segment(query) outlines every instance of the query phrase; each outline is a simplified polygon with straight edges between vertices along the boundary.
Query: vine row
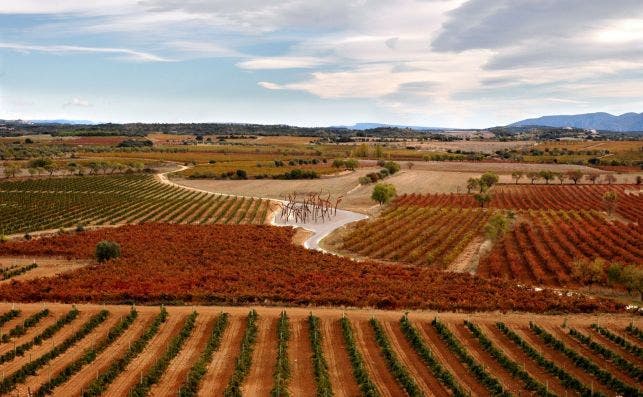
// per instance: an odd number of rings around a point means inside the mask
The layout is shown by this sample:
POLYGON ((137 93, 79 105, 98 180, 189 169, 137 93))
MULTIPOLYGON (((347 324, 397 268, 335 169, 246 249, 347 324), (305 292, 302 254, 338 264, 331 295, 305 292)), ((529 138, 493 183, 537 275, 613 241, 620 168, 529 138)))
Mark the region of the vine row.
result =
POLYGON ((207 366, 212 360, 214 352, 218 350, 221 343, 222 336, 228 324, 228 319, 229 315, 226 313, 222 313, 217 319, 213 330, 205 348, 198 360, 191 368, 186 380, 181 386, 179 390, 179 397, 193 397, 197 395, 200 382, 207 371, 207 366))

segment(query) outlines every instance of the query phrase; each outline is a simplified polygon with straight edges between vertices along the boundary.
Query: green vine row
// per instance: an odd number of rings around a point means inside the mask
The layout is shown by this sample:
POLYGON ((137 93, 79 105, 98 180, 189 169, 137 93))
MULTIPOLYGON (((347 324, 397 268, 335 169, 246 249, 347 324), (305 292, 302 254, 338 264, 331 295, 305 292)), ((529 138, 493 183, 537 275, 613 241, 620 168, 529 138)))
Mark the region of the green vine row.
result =
POLYGON ((242 397, 241 386, 249 371, 252 363, 252 352, 253 354, 258 329, 256 324, 258 316, 255 310, 252 310, 249 314, 247 320, 247 325, 245 333, 241 343, 240 353, 236 360, 235 369, 224 392, 224 397, 242 397))
POLYGON ((316 397, 330 397, 334 395, 328 371, 328 365, 323 353, 322 341, 323 337, 321 333, 319 318, 310 314, 308 318, 309 334, 313 354, 312 358, 315 375, 316 387, 316 397))

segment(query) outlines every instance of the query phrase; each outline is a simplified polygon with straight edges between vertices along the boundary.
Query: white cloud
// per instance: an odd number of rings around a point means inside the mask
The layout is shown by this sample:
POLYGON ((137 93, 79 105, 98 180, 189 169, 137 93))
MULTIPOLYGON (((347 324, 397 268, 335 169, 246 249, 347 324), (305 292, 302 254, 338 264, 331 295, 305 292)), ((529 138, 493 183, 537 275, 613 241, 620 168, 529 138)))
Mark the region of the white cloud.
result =
POLYGON ((94 53, 111 54, 119 56, 119 58, 135 61, 148 62, 167 62, 172 60, 149 53, 137 51, 129 49, 120 48, 91 47, 67 45, 33 45, 14 43, 4 43, 0 42, 0 49, 7 49, 25 53, 32 52, 45 52, 57 54, 80 53, 94 53))
POLYGON ((310 68, 327 63, 327 61, 319 58, 309 57, 291 57, 286 56, 282 57, 264 57, 251 59, 238 63, 237 66, 243 69, 255 70, 268 69, 282 69, 305 68, 310 68))
POLYGON ((86 100, 76 97, 74 97, 68 101, 63 104, 63 107, 88 107, 92 106, 90 102, 86 100))

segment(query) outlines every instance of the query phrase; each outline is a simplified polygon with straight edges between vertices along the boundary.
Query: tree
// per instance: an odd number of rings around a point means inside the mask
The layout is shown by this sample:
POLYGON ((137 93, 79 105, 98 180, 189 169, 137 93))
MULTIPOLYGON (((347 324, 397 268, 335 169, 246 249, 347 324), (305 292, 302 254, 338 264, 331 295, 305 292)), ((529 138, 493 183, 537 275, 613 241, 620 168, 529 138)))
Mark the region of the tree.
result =
POLYGON ((391 184, 378 183, 374 187, 371 198, 377 202, 381 205, 387 203, 397 195, 395 187, 391 184))
POLYGON ((549 181, 553 179, 554 179, 555 175, 552 171, 546 170, 544 170, 539 172, 539 176, 546 181, 546 184, 549 184, 549 181))
POLYGON ((612 286, 621 283, 621 277, 623 270, 623 266, 619 263, 613 263, 608 266, 608 267, 606 272, 608 284, 612 286))
POLYGON ((410 161, 406 163, 407 168, 410 170, 414 167, 414 163, 410 161))
POLYGON ((120 246, 117 242, 103 240, 97 244, 95 252, 95 256, 98 261, 102 263, 111 259, 114 259, 120 257, 120 246))
POLYGON ((555 173, 555 178, 559 180, 561 185, 562 185, 567 178, 567 174, 558 172, 559 173, 555 173))
POLYGON ((356 169, 358 165, 358 161, 354 159, 348 159, 344 161, 345 168, 352 171, 356 169))
POLYGON ((34 159, 30 161, 29 160, 28 167, 31 168, 44 168, 54 163, 53 162, 52 160, 47 158, 37 158, 39 159, 34 159))
POLYGON ((534 184, 537 180, 541 178, 541 175, 537 172, 529 172, 528 171, 527 176, 531 181, 531 184, 534 184))
POLYGON ((397 163, 392 161, 388 161, 384 164, 384 168, 388 170, 389 174, 392 175, 399 171, 400 169, 400 165, 397 163))
POLYGON ((592 261, 585 259, 578 260, 572 263, 572 274, 577 280, 583 284, 590 285, 598 283, 603 279, 604 275, 605 264, 604 260, 600 258, 597 258, 592 261))
POLYGON ((69 162, 66 166, 67 169, 71 176, 72 175, 76 172, 76 171, 78 168, 78 164, 74 162, 69 162))
POLYGON ((576 184, 582 179, 583 175, 583 173, 579 170, 571 170, 566 173, 567 176, 576 184))
POLYGON ((480 181, 476 178, 469 178, 467 181, 467 193, 470 194, 471 192, 471 190, 477 189, 480 185, 480 181))
POLYGON ((490 194, 485 192, 481 192, 474 195, 475 200, 480 204, 481 208, 484 208, 485 204, 489 202, 492 198, 490 194))
POLYGON ((487 223, 484 227, 484 233, 487 238, 492 241, 496 241, 500 237, 503 235, 509 225, 509 221, 507 217, 502 214, 498 213, 490 217, 487 223))
POLYGON ((597 173, 591 173, 586 175, 586 177, 589 181, 590 180, 594 185, 599 178, 601 176, 597 173))
POLYGON ((615 175, 611 174, 606 174, 605 177, 606 182, 609 184, 616 183, 617 179, 615 175))
POLYGON ((374 150, 374 156, 377 158, 382 158, 384 154, 383 150, 381 146, 382 145, 375 145, 374 150))
MULTIPOLYGON (((485 188, 490 188, 494 185, 499 181, 499 179, 498 175, 492 172, 485 172, 480 178, 480 183, 487 187, 485 188)), ((481 191, 482 193, 482 188, 481 191)))
POLYGON ((620 282, 623 287, 627 289, 629 295, 633 291, 637 291, 639 294, 641 300, 643 300, 643 269, 641 266, 633 265, 629 265, 623 267, 620 278, 621 278, 620 282))
POLYGON ((247 179, 247 173, 246 171, 242 169, 238 169, 235 174, 237 179, 247 179))
POLYGON ((521 171, 515 171, 511 173, 513 180, 514 178, 516 182, 514 183, 518 184, 519 180, 524 176, 524 173, 521 171))
POLYGON ((4 166, 4 172, 6 177, 15 177, 21 168, 18 164, 10 163, 9 163, 4 166))
POLYGON ((603 194, 603 201, 606 207, 607 212, 611 216, 616 207, 618 199, 618 196, 616 192, 612 191, 608 191, 603 194))
POLYGON ((344 160, 340 159, 334 159, 332 165, 333 167, 338 169, 344 167, 344 160))
POLYGON ((643 182, 643 177, 639 176, 637 176, 635 181, 636 185, 641 185, 643 182))

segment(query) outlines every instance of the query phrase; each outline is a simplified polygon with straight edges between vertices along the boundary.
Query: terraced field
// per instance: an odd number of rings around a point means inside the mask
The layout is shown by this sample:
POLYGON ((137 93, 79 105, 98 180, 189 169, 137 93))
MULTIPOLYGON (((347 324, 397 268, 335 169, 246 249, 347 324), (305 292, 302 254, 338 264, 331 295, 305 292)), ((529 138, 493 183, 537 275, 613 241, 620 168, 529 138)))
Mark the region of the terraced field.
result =
POLYGON ((63 396, 181 396, 244 395, 393 396, 540 395, 638 396, 643 375, 643 340, 638 319, 620 315, 574 315, 566 317, 510 314, 493 318, 485 314, 471 315, 450 313, 414 312, 406 315, 401 312, 327 309, 216 307, 147 307, 41 304, 6 304, 0 304, 0 324, 6 333, 0 346, 1 393, 6 395, 63 396))
POLYGON ((110 175, 6 181, 0 183, 0 233, 8 235, 12 234, 71 227, 81 224, 85 226, 131 224, 154 222, 193 224, 263 224, 270 212, 268 200, 227 196, 193 191, 161 183, 154 175, 144 174, 110 175))

